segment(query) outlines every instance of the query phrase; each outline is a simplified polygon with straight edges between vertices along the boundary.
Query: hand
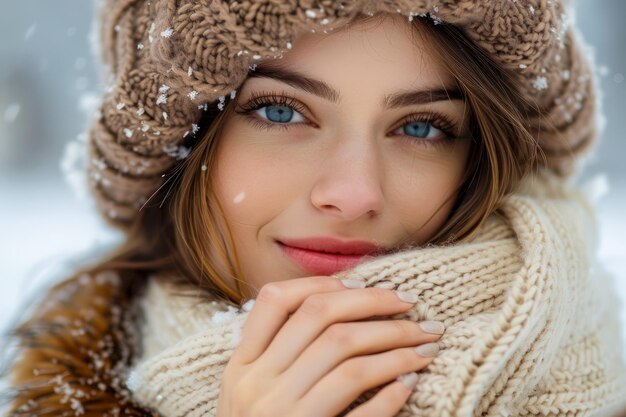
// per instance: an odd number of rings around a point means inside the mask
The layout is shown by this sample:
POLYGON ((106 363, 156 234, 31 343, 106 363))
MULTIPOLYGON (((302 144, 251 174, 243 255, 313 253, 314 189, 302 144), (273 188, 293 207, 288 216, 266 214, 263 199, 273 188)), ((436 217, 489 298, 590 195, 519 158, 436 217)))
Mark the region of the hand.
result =
MULTIPOLYGON (((418 355, 413 347, 438 340, 441 334, 426 333, 417 323, 405 320, 358 321, 369 317, 401 313, 412 307, 412 303, 401 301, 394 291, 378 288, 347 289, 339 279, 323 276, 315 276, 270 283, 263 285, 243 326, 240 343, 234 351, 223 374, 217 408, 217 417, 303 417, 308 416, 333 417, 345 410, 364 391, 391 381, 402 374, 422 369, 435 358, 418 355)), ((399 381, 393 381, 377 393, 374 397, 349 412, 346 417, 393 416, 400 410, 411 392, 399 381)))

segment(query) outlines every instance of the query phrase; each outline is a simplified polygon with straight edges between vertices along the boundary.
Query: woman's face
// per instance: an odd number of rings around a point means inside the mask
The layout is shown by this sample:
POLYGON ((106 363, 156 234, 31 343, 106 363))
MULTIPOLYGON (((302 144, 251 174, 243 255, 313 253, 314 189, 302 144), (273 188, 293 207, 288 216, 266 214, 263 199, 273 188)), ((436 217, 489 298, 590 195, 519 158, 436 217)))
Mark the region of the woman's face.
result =
POLYGON ((358 257, 341 257, 332 268, 318 253, 285 248, 277 241, 314 237, 334 237, 346 240, 365 240, 388 249, 403 244, 421 244, 436 233, 448 217, 461 181, 469 150, 467 109, 455 86, 454 80, 435 59, 419 36, 411 39, 411 29, 405 18, 399 16, 374 23, 363 23, 327 34, 308 33, 295 40, 291 50, 281 59, 262 60, 237 93, 236 113, 229 118, 219 138, 213 184, 233 235, 244 276, 255 296, 265 283, 315 275, 328 275, 358 262, 358 257), (302 259, 299 263, 289 253, 302 259))

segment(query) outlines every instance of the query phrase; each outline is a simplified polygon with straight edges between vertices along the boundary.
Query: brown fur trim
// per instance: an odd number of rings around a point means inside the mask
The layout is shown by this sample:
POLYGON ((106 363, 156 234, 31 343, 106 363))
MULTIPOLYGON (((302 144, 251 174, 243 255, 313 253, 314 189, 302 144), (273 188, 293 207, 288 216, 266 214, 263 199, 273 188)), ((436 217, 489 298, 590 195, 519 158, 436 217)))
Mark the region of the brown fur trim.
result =
POLYGON ((117 274, 113 272, 103 272, 95 276, 85 274, 63 281, 50 289, 42 303, 38 305, 31 317, 13 331, 18 347, 10 368, 10 405, 7 415, 12 417, 35 416, 159 416, 156 412, 142 408, 135 404, 125 386, 126 375, 138 346, 138 308, 117 274))

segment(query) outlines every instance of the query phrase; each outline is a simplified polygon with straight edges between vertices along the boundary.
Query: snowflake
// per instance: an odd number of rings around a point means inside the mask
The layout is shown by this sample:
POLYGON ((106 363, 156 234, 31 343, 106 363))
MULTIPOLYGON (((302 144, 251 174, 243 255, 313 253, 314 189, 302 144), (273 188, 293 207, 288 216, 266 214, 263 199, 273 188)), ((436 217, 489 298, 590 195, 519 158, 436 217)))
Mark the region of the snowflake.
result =
POLYGON ((149 32, 149 42, 152 43, 154 39, 154 37, 152 35, 156 27, 155 23, 153 22, 152 21, 148 34, 149 32))
POLYGON ((4 120, 10 123, 16 120, 16 119, 20 112, 21 106, 17 103, 11 103, 6 109, 4 113, 4 120))
POLYGON ((138 43, 137 45, 137 49, 140 50, 144 48, 144 47, 143 43, 138 43))
POLYGON ((431 12, 429 12, 429 15, 431 19, 435 25, 441 24, 443 22, 442 19, 436 14, 439 12, 439 8, 437 6, 433 6, 431 12))
POLYGON ((191 148, 182 146, 179 149, 179 154, 178 159, 182 159, 186 158, 189 154, 191 150, 191 148))
POLYGON ((190 99, 190 100, 194 101, 198 94, 198 92, 194 90, 187 94, 187 95, 190 99))
POLYGON ((171 27, 168 27, 168 28, 160 33, 160 35, 161 37, 170 38, 172 35, 174 31, 171 27))
POLYGON ((605 76, 607 76, 610 72, 609 68, 607 66, 603 65, 598 68, 598 70, 599 74, 604 77, 605 76))
POLYGON ((543 76, 538 76, 533 82, 533 87, 538 90, 543 90, 548 88, 548 83, 547 78, 543 76))
MULTIPOLYGON (((87 163, 86 156, 86 147, 81 137, 84 133, 77 135, 77 140, 68 142, 65 146, 63 156, 60 162, 60 167, 64 175, 64 178, 70 186, 77 197, 81 199, 86 196, 86 183, 84 182, 83 175, 87 163)), ((94 159, 91 164, 102 170, 106 168, 106 164, 103 159, 98 161, 94 159)))
POLYGON ((159 95, 156 101, 156 103, 157 105, 168 102, 167 101, 167 98, 166 94, 163 94, 159 95))
MULTIPOLYGON (((174 157, 178 159, 183 159, 187 157, 190 152, 190 148, 189 148, 182 146, 170 145, 172 146, 163 146, 162 150, 168 155, 172 157, 174 157)), ((161 175, 165 177, 165 174, 161 175)))
POLYGON ((27 39, 31 38, 34 33, 36 28, 36 24, 32 24, 28 29, 24 37, 24 40, 29 40, 27 39))
POLYGON ((316 17, 317 15, 315 11, 310 9, 307 9, 305 13, 307 17, 312 19, 316 17))
POLYGON ((219 102, 217 106, 221 112, 222 111, 223 111, 225 103, 225 96, 220 96, 219 98, 219 102))

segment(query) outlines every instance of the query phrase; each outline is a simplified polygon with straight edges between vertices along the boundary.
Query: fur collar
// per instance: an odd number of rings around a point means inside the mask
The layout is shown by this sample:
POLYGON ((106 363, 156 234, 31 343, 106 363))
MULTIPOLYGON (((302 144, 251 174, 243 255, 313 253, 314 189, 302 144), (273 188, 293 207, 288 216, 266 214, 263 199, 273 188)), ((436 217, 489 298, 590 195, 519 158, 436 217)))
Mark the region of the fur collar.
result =
POLYGON ((117 274, 112 272, 102 272, 93 276, 85 274, 63 281, 50 289, 29 319, 14 330, 11 337, 16 339, 17 348, 10 362, 10 391, 3 394, 4 400, 9 402, 7 417, 26 416, 159 416, 156 412, 139 406, 132 401, 131 394, 124 385, 125 376, 139 345, 137 328, 138 310, 135 306, 133 292, 125 285, 117 274))

